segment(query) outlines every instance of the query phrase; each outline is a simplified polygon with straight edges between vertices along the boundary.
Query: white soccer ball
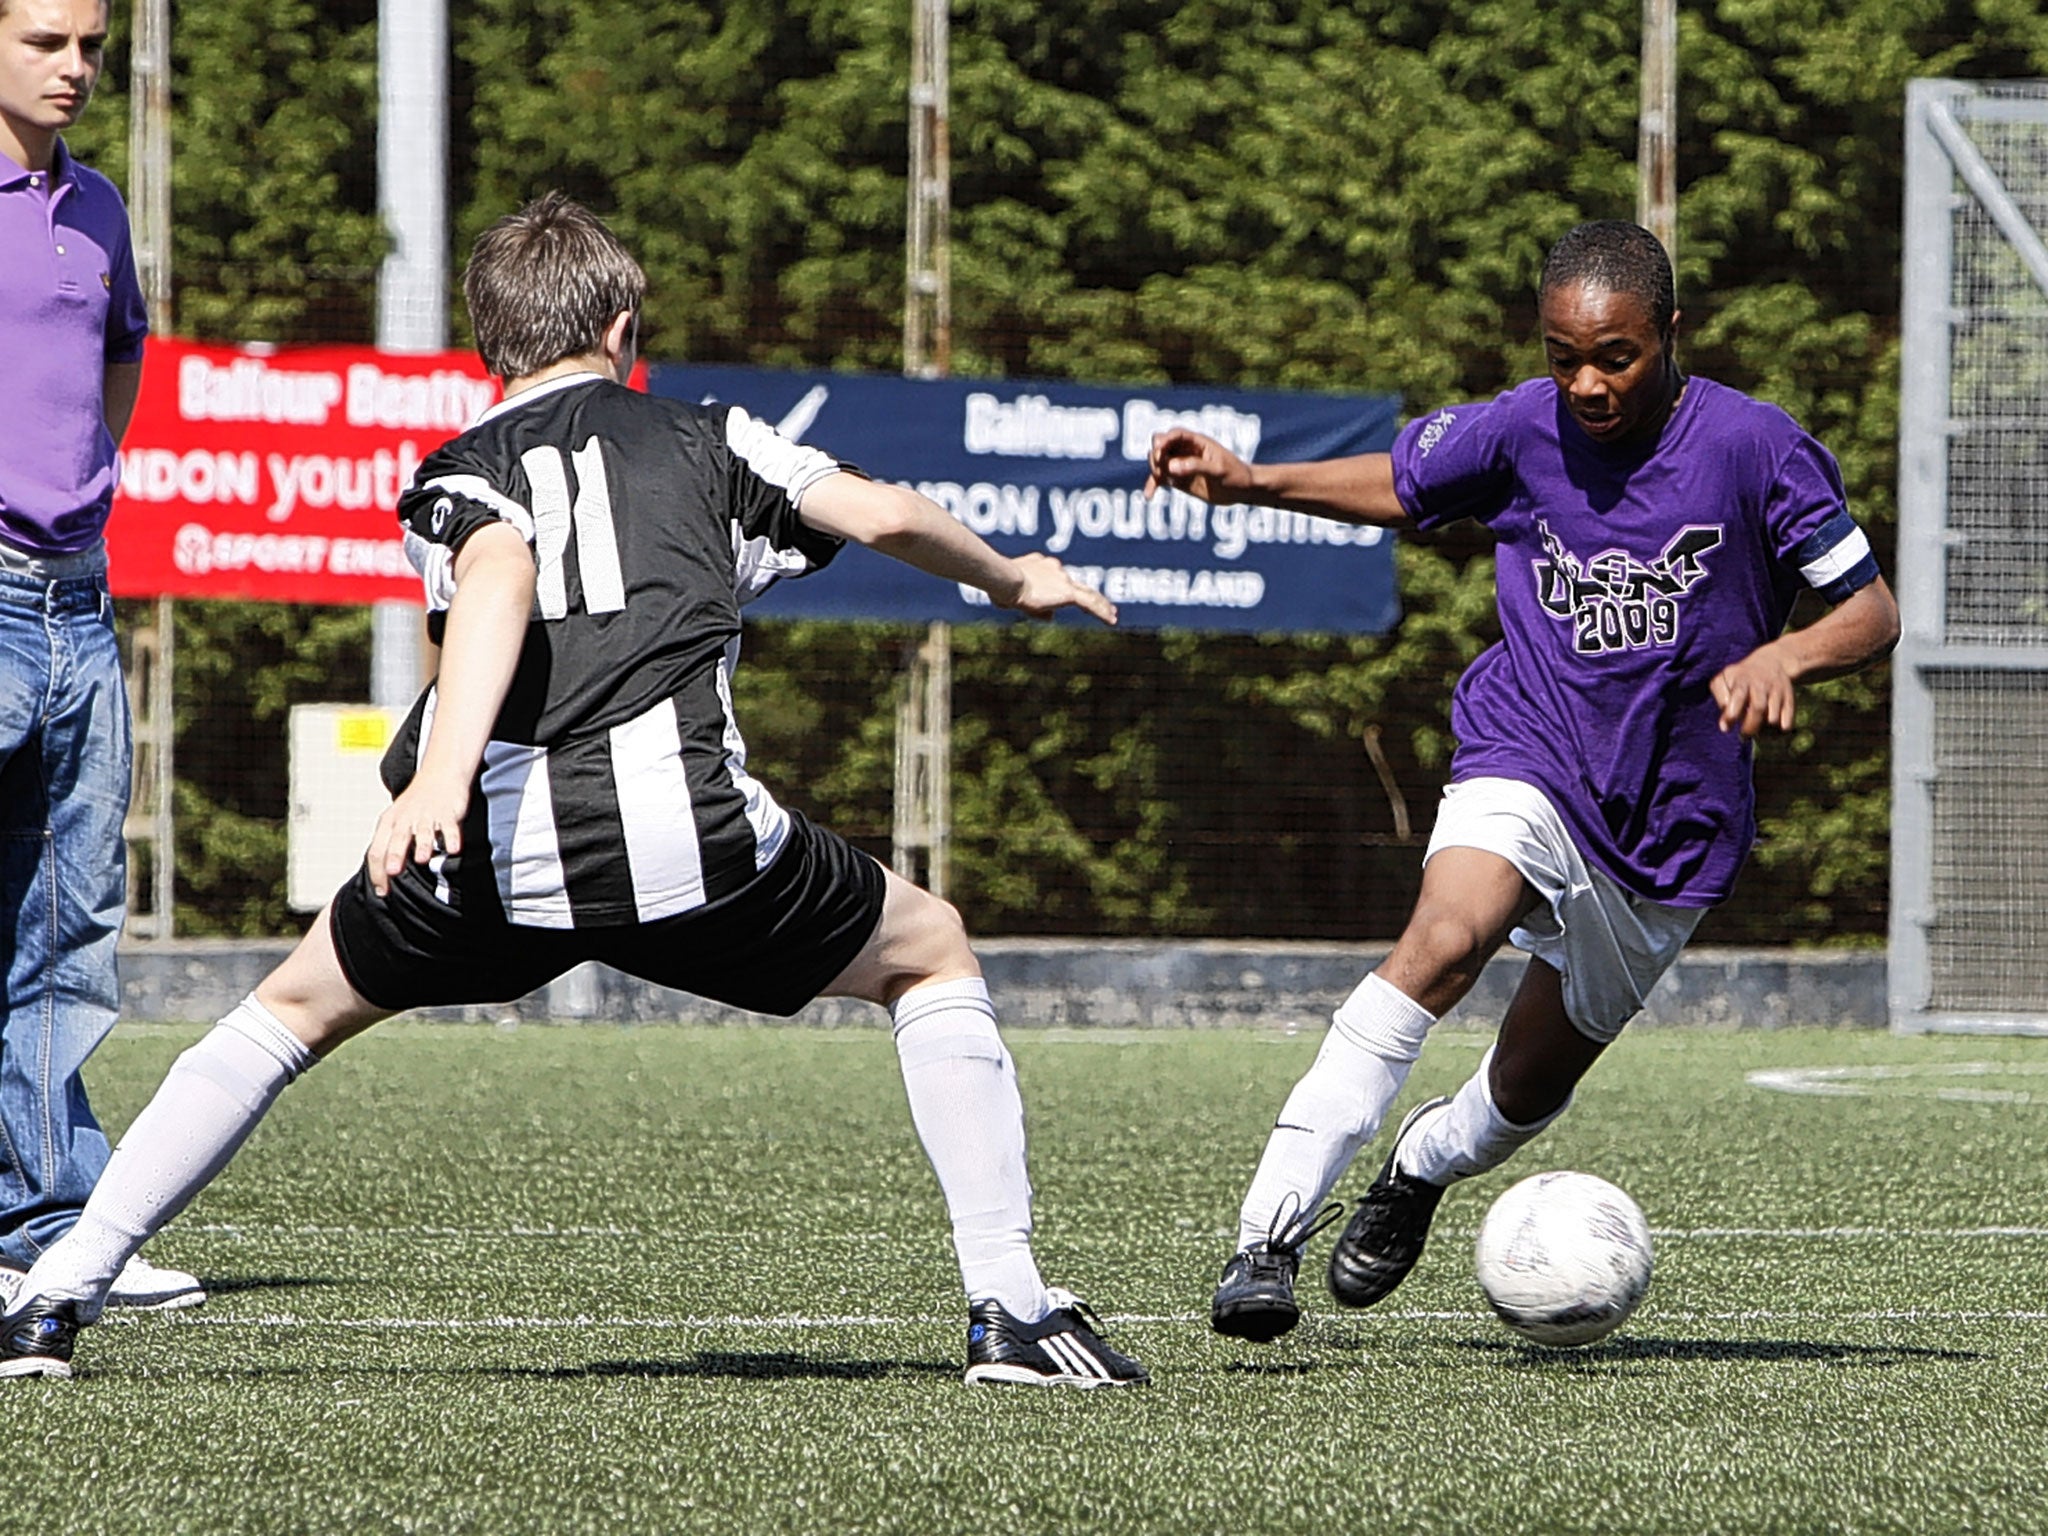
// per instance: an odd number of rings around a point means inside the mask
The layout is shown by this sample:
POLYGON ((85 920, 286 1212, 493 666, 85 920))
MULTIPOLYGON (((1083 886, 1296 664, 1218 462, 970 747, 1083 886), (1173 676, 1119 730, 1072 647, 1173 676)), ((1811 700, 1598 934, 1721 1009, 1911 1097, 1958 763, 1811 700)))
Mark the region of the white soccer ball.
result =
POLYGON ((1646 1218, 1634 1201, 1614 1184, 1585 1173, 1556 1170, 1520 1180, 1497 1199, 1482 1222, 1475 1250, 1476 1275, 1489 1304, 1510 1329, 1532 1342, 1548 1346, 1575 1346, 1598 1340, 1617 1329, 1638 1306, 1650 1285, 1653 1247, 1646 1218))

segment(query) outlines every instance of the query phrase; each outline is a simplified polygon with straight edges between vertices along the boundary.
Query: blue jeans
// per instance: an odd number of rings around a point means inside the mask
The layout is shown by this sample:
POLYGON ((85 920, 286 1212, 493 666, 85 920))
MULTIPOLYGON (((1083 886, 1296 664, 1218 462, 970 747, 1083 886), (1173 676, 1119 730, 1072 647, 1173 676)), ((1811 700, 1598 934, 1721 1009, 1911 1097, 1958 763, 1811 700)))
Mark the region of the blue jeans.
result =
POLYGON ((115 1022, 118 1005, 116 948, 126 906, 124 824, 130 792, 131 726, 101 555, 28 562, 15 550, 0 548, 0 962, 4 962, 5 991, 0 1000, 0 1260, 23 1267, 70 1228, 108 1160, 109 1144, 90 1108, 80 1072, 115 1022))

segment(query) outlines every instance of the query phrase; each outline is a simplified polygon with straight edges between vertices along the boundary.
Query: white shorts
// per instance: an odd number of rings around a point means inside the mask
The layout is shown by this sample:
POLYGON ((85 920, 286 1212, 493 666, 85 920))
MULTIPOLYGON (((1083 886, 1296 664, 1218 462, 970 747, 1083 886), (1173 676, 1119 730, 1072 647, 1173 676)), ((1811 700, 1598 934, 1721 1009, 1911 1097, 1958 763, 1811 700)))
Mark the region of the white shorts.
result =
POLYGON ((1512 779, 1483 777, 1447 785, 1424 861, 1445 847, 1471 847, 1498 855, 1513 865, 1544 902, 1510 936, 1510 941, 1560 972, 1565 1012, 1574 1026, 1592 1040, 1608 1044, 1641 1008, 1651 989, 1675 960, 1705 912, 1661 903, 1630 892, 1585 862, 1553 805, 1539 789, 1512 779))

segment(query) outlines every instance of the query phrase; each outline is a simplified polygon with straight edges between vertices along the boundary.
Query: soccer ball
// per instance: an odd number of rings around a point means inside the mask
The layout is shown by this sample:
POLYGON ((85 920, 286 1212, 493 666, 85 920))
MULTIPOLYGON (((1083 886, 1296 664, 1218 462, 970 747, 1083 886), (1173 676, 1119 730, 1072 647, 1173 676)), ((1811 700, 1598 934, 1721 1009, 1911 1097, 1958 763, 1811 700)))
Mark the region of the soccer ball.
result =
POLYGON ((1630 1316, 1647 1292, 1652 1272, 1652 1242, 1645 1217, 1633 1200, 1613 1184, 1585 1173, 1556 1170, 1519 1181, 1497 1199, 1482 1222, 1474 1254, 1477 1277, 1489 1304, 1510 1329, 1532 1342, 1548 1346, 1577 1346, 1608 1336, 1630 1316))

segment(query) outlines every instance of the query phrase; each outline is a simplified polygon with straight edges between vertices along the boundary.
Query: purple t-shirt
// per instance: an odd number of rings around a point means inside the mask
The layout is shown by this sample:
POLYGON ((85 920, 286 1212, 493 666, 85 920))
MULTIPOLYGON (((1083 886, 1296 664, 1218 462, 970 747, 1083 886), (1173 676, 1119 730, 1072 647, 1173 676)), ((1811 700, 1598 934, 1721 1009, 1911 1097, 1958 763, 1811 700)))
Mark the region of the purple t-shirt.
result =
POLYGON ((139 361, 147 328, 146 306, 136 277, 126 212, 119 194, 107 178, 73 161, 60 140, 49 172, 30 172, 0 153, 0 345, 7 362, 0 374, 0 419, 6 423, 4 448, 0 448, 0 540, 35 554, 68 554, 90 549, 99 539, 109 514, 116 480, 115 444, 104 422, 104 365, 139 361))
POLYGON ((1878 576, 1867 540, 1848 513, 1835 459, 1783 411, 1694 376, 1654 445, 1599 445, 1570 418, 1552 381, 1532 380, 1486 403, 1456 406, 1409 423, 1392 449, 1397 496, 1421 529, 1475 517, 1497 534, 1497 598, 1504 637, 1468 667, 1453 696, 1454 780, 1496 775, 1532 784, 1550 797, 1590 863, 1636 894, 1683 907, 1709 907, 1728 896, 1755 836, 1750 746, 1738 732, 1722 733, 1709 684, 1719 671, 1782 633, 1797 595, 1807 585, 1836 603, 1878 576))

